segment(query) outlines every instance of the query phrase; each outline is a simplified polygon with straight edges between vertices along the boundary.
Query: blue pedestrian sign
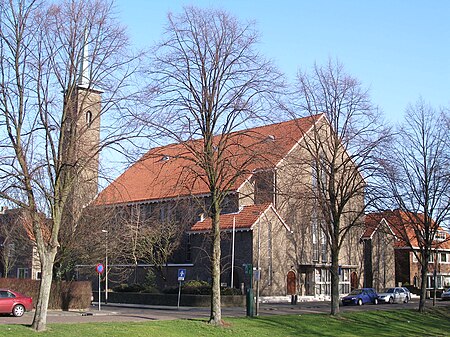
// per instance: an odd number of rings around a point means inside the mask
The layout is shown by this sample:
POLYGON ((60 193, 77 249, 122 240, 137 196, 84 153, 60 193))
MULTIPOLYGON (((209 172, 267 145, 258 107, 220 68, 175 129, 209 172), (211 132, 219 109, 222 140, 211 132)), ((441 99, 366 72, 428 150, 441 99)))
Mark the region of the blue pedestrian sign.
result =
POLYGON ((178 269, 178 281, 184 281, 185 279, 186 273, 186 269, 178 269))

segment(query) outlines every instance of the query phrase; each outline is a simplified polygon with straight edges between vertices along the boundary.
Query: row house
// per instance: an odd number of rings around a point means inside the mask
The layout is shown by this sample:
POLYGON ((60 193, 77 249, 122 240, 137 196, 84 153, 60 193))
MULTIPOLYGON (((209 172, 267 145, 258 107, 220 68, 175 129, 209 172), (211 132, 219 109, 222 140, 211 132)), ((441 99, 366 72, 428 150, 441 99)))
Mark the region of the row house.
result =
MULTIPOLYGON (((361 239, 364 249, 364 265, 365 271, 364 286, 373 287, 378 290, 399 285, 409 285, 420 288, 421 268, 417 256, 421 253, 414 230, 414 226, 408 225, 416 216, 420 218, 420 213, 413 216, 409 212, 398 210, 373 213, 366 215, 366 229, 361 239), (401 235, 399 231, 404 231, 405 235, 401 235), (407 235, 409 243, 404 240, 407 235)), ((426 287, 429 289, 434 288, 434 275, 436 279, 436 289, 450 288, 450 235, 440 227, 436 232, 432 249, 432 253, 429 260, 426 287)))
POLYGON ((35 244, 30 221, 28 221, 25 212, 21 209, 9 209, 3 205, 0 210, 0 277, 17 278, 40 279, 40 263, 36 245, 35 244))

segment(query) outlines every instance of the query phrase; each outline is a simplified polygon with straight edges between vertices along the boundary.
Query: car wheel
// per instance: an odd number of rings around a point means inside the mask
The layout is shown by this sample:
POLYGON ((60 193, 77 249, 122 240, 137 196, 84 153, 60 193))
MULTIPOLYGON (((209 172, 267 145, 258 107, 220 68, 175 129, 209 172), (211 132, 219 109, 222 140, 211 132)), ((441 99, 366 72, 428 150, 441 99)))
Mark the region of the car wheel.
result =
POLYGON ((23 305, 19 304, 17 305, 13 308, 12 313, 15 317, 20 317, 24 315, 25 311, 25 309, 23 305))
POLYGON ((404 300, 404 303, 408 303, 409 299, 407 296, 404 300))
POLYGON ((378 300, 376 297, 373 302, 374 305, 377 305, 378 304, 378 300))
POLYGON ((393 297, 390 297, 389 300, 389 304, 393 304, 394 302, 394 301, 393 297))
POLYGON ((363 303, 362 299, 358 299, 357 304, 357 305, 361 306, 363 303))

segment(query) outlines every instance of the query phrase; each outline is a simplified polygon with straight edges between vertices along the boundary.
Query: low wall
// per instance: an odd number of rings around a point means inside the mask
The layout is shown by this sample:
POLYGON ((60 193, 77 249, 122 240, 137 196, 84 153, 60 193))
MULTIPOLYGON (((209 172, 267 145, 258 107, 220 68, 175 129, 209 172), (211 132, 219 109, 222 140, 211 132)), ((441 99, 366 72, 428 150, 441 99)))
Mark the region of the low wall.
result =
MULTIPOLYGON (((178 295, 174 294, 156 294, 142 293, 120 292, 108 292, 108 303, 116 303, 137 304, 152 305, 177 306, 178 295)), ((211 303, 211 295, 201 295, 181 294, 180 301, 180 306, 209 307, 211 303)), ((222 295, 221 298, 222 307, 245 307, 245 296, 239 295, 222 295)), ((98 301, 98 292, 93 292, 94 301, 98 301)), ((101 295, 102 302, 103 302, 105 293, 103 291, 101 295)))

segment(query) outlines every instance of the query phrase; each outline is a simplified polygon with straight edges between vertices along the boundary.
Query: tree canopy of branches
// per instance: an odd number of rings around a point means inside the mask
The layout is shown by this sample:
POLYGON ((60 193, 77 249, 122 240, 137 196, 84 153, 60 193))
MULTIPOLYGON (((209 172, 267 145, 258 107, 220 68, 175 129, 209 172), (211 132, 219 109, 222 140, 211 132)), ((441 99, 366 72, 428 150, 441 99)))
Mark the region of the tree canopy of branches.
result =
POLYGON ((384 158, 383 163, 390 201, 389 206, 401 210, 405 216, 399 219, 399 230, 400 238, 413 250, 421 267, 419 312, 423 312, 425 307, 427 274, 430 257, 434 250, 439 248, 435 240, 437 231, 448 221, 450 214, 450 148, 449 115, 447 110, 438 111, 421 99, 407 108, 404 122, 399 126, 396 139, 386 152, 389 156, 384 158))
MULTIPOLYGON (((306 134, 302 146, 307 155, 302 157, 303 163, 313 178, 313 184, 308 180, 304 190, 313 202, 311 213, 313 218, 311 221, 319 225, 325 236, 331 251, 331 315, 339 314, 339 276, 338 269, 341 249, 350 233, 362 225, 365 210, 374 200, 371 193, 377 172, 376 167, 377 152, 389 133, 381 125, 377 114, 370 101, 368 94, 356 79, 346 74, 340 62, 329 61, 325 66, 315 65, 311 73, 298 72, 296 107, 297 112, 309 115, 324 114, 325 120, 321 123, 316 123, 312 130, 306 134)), ((301 179, 299 175, 293 179, 301 179)))
POLYGON ((0 1, 0 113, 0 145, 2 149, 0 169, 0 197, 25 210, 32 219, 34 236, 41 263, 41 285, 32 327, 38 331, 46 329, 47 309, 55 256, 60 246, 65 244, 59 238, 61 230, 65 231, 65 237, 69 238, 73 233, 79 211, 84 205, 76 202, 81 198, 74 195, 74 187, 80 184, 84 186, 90 172, 90 194, 96 194, 98 155, 103 147, 123 136, 112 118, 109 123, 116 129, 104 129, 102 142, 98 139, 100 132, 100 118, 114 106, 124 93, 124 81, 132 72, 131 59, 125 52, 127 39, 123 29, 113 17, 110 3, 99 0, 67 0, 56 4, 33 0, 0 1), (84 113, 93 105, 90 92, 104 92, 102 105, 92 111, 87 124, 84 113), (52 221, 42 221, 41 213, 49 217, 52 221), (91 131, 98 136, 85 136, 91 131), (70 223, 70 228, 64 228, 70 223))
POLYGON ((247 163, 241 163, 230 176, 230 165, 235 165, 226 149, 230 144, 235 143, 236 133, 231 134, 247 124, 269 117, 271 110, 271 103, 275 101, 282 78, 272 65, 256 52, 255 47, 258 37, 252 24, 242 24, 227 13, 219 10, 210 10, 188 7, 179 15, 168 14, 168 22, 162 42, 157 47, 148 75, 152 80, 147 99, 152 103, 150 108, 151 114, 137 117, 146 122, 165 139, 172 139, 184 146, 187 160, 194 164, 191 168, 193 180, 202 180, 209 187, 211 202, 206 212, 212 219, 211 234, 213 238, 211 258, 212 282, 211 312, 210 323, 221 324, 220 290, 220 223, 221 204, 225 197, 228 189, 245 170, 247 163))

